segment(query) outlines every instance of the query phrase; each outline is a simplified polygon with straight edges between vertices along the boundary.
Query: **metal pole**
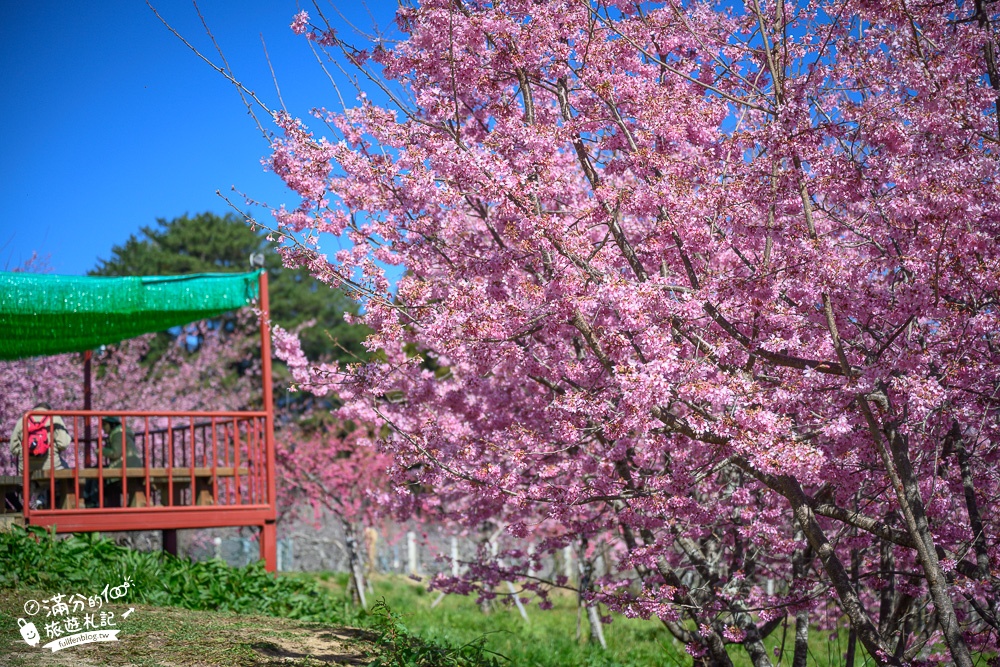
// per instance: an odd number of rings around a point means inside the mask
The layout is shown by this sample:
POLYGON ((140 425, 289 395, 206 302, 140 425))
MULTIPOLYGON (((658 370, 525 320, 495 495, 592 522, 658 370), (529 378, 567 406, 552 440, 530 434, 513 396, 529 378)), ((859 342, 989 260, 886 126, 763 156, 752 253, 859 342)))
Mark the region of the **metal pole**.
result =
MULTIPOLYGON (((84 352, 84 373, 83 396, 83 408, 86 412, 92 410, 92 351, 88 350, 84 352)), ((77 468, 86 467, 89 463, 92 451, 91 444, 91 429, 90 416, 84 417, 84 451, 83 466, 77 461, 77 468)))
POLYGON ((22 489, 23 494, 22 499, 22 514, 25 525, 30 525, 30 509, 31 502, 30 477, 30 466, 28 436, 28 411, 22 415, 22 426, 21 449, 23 484, 22 489))

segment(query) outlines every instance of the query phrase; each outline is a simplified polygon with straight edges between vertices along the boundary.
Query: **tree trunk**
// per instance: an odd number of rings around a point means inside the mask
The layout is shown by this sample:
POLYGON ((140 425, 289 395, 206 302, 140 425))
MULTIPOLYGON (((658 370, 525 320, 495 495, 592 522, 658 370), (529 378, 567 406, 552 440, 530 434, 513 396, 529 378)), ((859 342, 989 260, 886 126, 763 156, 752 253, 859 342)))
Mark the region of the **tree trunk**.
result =
MULTIPOLYGON (((794 649, 792 667, 805 667, 808 655, 809 619, 808 609, 799 609, 795 615, 794 649)), ((793 581, 798 581, 805 578, 813 558, 812 548, 807 544, 804 548, 797 550, 793 557, 793 581)), ((803 535, 801 529, 797 532, 796 539, 802 539, 803 535)))
MULTIPOLYGON (((593 574, 593 564, 586 554, 587 543, 585 539, 580 546, 580 550, 577 556, 579 571, 578 604, 578 609, 585 608, 590 630, 589 637, 589 643, 598 642, 603 650, 607 648, 602 626, 596 607, 585 595, 591 591, 593 574)), ((580 631, 580 621, 578 612, 578 634, 580 631)))
POLYGON ((349 561, 349 566, 351 578, 350 586, 352 591, 352 595, 363 608, 367 610, 367 605, 365 589, 365 580, 363 572, 363 566, 354 529, 350 524, 344 521, 345 531, 345 538, 349 561))
MULTIPOLYGON (((883 582, 880 592, 879 621, 879 630, 884 636, 892 634, 890 622, 895 602, 895 569, 894 544, 883 539, 880 544, 880 569, 883 582)), ((887 515, 885 521, 888 526, 892 515, 887 515)))
MULTIPOLYGON (((734 563, 739 563, 744 575, 736 596, 729 604, 734 623, 744 634, 742 645, 754 667, 774 667, 763 641, 760 630, 743 602, 750 594, 750 583, 755 580, 756 561, 744 545, 742 540, 737 537, 734 541, 734 563)), ((703 576, 710 584, 711 588, 715 588, 712 569, 701 548, 693 543, 684 551, 693 557, 703 576)))
MULTIPOLYGON (((959 460, 960 469, 970 526, 973 536, 973 544, 976 555, 978 578, 989 579, 990 565, 987 539, 978 504, 968 451, 965 446, 960 427, 956 420, 953 424, 948 436, 959 460)), ((985 609, 977 607, 977 611, 982 619, 1000 631, 997 588, 996 579, 992 583, 992 593, 987 599, 988 614, 985 609)))
POLYGON ((868 652, 879 665, 901 666, 899 659, 894 657, 868 615, 850 581, 849 575, 816 519, 805 494, 795 479, 785 476, 773 480, 781 493, 789 500, 796 518, 812 549, 818 556, 838 595, 842 609, 857 630, 858 637, 868 652))
POLYGON ((745 609, 745 605, 740 601, 736 601, 730 604, 734 612, 734 622, 746 634, 742 644, 748 655, 754 667, 774 667, 763 641, 759 630, 749 613, 745 609))
POLYGON ((590 639, 593 644, 595 637, 602 649, 606 650, 607 646, 603 631, 602 623, 595 603, 587 603, 587 611, 590 624, 590 639))
MULTIPOLYGON (((710 624, 701 622, 694 611, 700 607, 692 597, 690 591, 684 587, 677 574, 662 555, 656 561, 656 572, 671 586, 677 588, 672 601, 677 604, 694 623, 694 630, 686 628, 683 623, 670 619, 660 618, 661 622, 676 639, 686 644, 697 644, 706 649, 707 654, 693 663, 699 667, 734 667, 722 639, 710 624), (708 629, 703 635, 700 630, 702 626, 708 629)), ((626 546, 631 553, 639 546, 631 527, 623 523, 620 526, 626 546)), ((615 468, 628 488, 634 489, 629 469, 623 461, 618 461, 615 468)), ((655 537, 649 529, 642 528, 639 532, 645 545, 652 546, 656 541, 655 537)), ((652 574, 646 567, 640 566, 636 569, 643 581, 652 574)), ((612 503, 616 513, 621 512, 627 505, 619 500, 612 503)))
POLYGON ((962 634, 947 587, 947 583, 939 562, 934 542, 930 532, 918 483, 909 458, 907 440, 892 427, 887 430, 888 452, 880 428, 870 408, 866 397, 860 397, 858 402, 868 423, 871 434, 896 493, 908 532, 915 541, 918 560, 922 566, 934 606, 936 619, 941 628, 946 643, 957 667, 973 667, 971 654, 962 634))
POLYGON ((809 622, 808 610, 798 610, 795 615, 795 630, 794 649, 792 667, 806 667, 808 654, 809 622))
MULTIPOLYGON (((854 667, 857 639, 857 633, 852 625, 849 631, 847 648, 845 658, 845 667, 854 667)), ((851 581, 857 590, 859 583, 860 556, 857 549, 851 549, 851 581)))
MULTIPOLYGON (((710 624, 704 623, 704 632, 700 628, 696 637, 697 642, 707 649, 709 655, 704 662, 705 666, 718 667, 733 667, 733 663, 726 650, 722 638, 710 624)), ((686 590, 676 572, 670 567, 665 558, 661 556, 656 559, 657 570, 664 579, 667 584, 681 590, 686 590)), ((691 609, 696 609, 695 603, 688 592, 678 593, 679 601, 691 609)), ((692 614, 692 618, 697 622, 697 618, 692 614)))

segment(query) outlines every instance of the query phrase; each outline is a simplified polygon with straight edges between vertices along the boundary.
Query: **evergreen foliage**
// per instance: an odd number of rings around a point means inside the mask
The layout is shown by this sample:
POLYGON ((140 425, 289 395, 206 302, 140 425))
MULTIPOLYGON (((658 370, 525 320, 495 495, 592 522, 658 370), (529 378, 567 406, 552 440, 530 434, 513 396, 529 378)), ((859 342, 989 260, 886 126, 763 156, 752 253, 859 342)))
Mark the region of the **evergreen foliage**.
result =
POLYGON ((340 291, 332 290, 312 277, 305 268, 293 269, 283 267, 274 242, 268 241, 265 231, 252 229, 234 214, 201 213, 191 217, 186 215, 169 220, 160 217, 155 226, 145 226, 120 245, 113 245, 110 258, 101 260, 91 274, 105 276, 146 275, 169 275, 216 272, 241 272, 249 269, 249 255, 262 252, 270 280, 271 311, 274 322, 287 329, 293 329, 311 320, 316 323, 301 330, 301 341, 310 358, 335 359, 348 363, 366 355, 361 343, 366 335, 367 327, 343 322, 343 312, 357 313, 357 305, 340 291))

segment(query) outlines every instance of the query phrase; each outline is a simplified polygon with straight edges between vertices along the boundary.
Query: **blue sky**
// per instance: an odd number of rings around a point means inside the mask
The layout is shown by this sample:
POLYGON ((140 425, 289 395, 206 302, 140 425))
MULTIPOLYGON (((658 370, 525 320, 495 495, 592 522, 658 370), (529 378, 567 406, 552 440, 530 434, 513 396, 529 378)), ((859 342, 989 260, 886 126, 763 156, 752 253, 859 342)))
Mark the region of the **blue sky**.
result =
MULTIPOLYGON (((233 88, 165 29, 142 0, 102 0, 98 2, 44 1, 0 3, 0 99, 8 128, 0 162, 0 270, 13 270, 37 251, 57 274, 83 274, 109 255, 111 247, 160 217, 168 218, 205 211, 225 213, 228 207, 214 192, 229 193, 231 186, 271 205, 297 205, 297 198, 259 165, 268 148, 233 88)), ((338 107, 336 94, 317 66, 306 42, 287 28, 298 7, 294 0, 199 0, 199 6, 237 77, 275 109, 279 105, 261 45, 262 33, 289 112, 302 117, 314 106, 338 107)), ((180 32, 207 55, 216 56, 193 7, 188 0, 156 0, 152 4, 180 32)), ((345 19, 364 30, 375 23, 390 28, 397 2, 372 0, 367 6, 353 0, 339 3, 345 19)), ((346 85, 342 87, 349 104, 356 94, 346 85)), ((329 18, 337 16, 332 5, 322 5, 329 18)), ((351 28, 343 26, 337 34, 348 35, 351 28)))

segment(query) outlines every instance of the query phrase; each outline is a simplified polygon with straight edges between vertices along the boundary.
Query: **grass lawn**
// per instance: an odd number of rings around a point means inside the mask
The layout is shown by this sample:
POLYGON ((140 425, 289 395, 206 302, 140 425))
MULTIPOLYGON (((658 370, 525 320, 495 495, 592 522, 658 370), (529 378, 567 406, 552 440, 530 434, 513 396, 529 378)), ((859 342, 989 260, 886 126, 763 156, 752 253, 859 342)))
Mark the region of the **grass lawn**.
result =
MULTIPOLYGON (((452 644, 460 644, 485 635, 487 648, 510 659, 512 664, 526 667, 563 665, 598 666, 617 666, 690 665, 690 659, 658 623, 617 617, 613 623, 604 628, 609 651, 576 640, 577 615, 575 598, 568 595, 553 595, 554 608, 543 612, 535 606, 527 605, 529 620, 526 624, 515 607, 496 603, 489 614, 483 614, 473 597, 447 596, 436 607, 430 608, 439 593, 426 591, 426 586, 403 577, 379 578, 373 584, 376 597, 384 597, 388 606, 403 617, 404 624, 420 637, 437 639, 452 644)), ((586 620, 582 632, 587 635, 586 620)))
MULTIPOLYGON (((60 539, 41 530, 0 532, 0 666, 45 665, 136 665, 245 667, 263 665, 370 664, 381 667, 481 667, 513 665, 527 667, 632 667, 691 665, 691 659, 658 621, 618 617, 605 627, 608 651, 578 638, 576 596, 560 592, 552 594, 554 609, 543 611, 529 604, 527 623, 512 606, 497 604, 485 614, 471 597, 448 596, 435 605, 439 594, 426 591, 426 585, 400 576, 376 576, 368 611, 350 608, 345 590, 346 574, 267 574, 260 564, 234 569, 219 561, 195 562, 125 549, 94 534, 60 539), (27 616, 23 606, 28 599, 45 600, 52 592, 119 590, 126 577, 130 583, 128 604, 134 611, 124 620, 116 608, 120 641, 73 646, 54 653, 28 645, 21 639, 17 619, 27 616), (390 616, 375 603, 381 600, 393 611, 390 616)), ((841 665, 845 643, 815 630, 810 637, 810 667, 841 665)), ((785 645, 779 665, 791 664, 791 632, 784 626, 766 640, 770 649, 785 645)), ((731 655, 736 667, 750 666, 743 648, 732 646, 731 655)), ((40 612, 31 618, 43 636, 47 615, 40 612)))
MULTIPOLYGON (((529 622, 525 623, 515 607, 497 604, 489 614, 483 614, 472 597, 448 596, 435 607, 430 608, 439 593, 426 591, 426 585, 401 576, 381 576, 372 581, 375 594, 369 601, 382 598, 412 632, 420 637, 439 640, 455 645, 474 640, 485 635, 487 648, 508 658, 517 667, 554 667, 558 666, 615 667, 688 666, 693 662, 682 647, 658 621, 625 618, 616 614, 612 623, 604 627, 608 651, 576 640, 577 610, 575 597, 570 595, 553 595, 554 609, 543 611, 532 605, 527 606, 529 622)), ((810 634, 809 667, 838 667, 843 664, 843 653, 846 649, 846 630, 838 640, 815 629, 810 634)), ((790 618, 785 639, 785 648, 780 665, 791 665, 794 637, 794 619, 790 618)), ((736 667, 749 667, 751 663, 742 647, 732 646, 729 651, 736 667)), ((339 590, 344 586, 346 575, 323 574, 318 577, 339 590)), ((780 626, 765 642, 771 651, 781 645, 782 631, 780 626)), ((862 666, 866 657, 860 647, 856 667, 862 666)), ((587 635, 588 629, 584 618, 583 635, 587 635)))
MULTIPOLYGON (((23 589, 0 589, 0 665, 11 667, 42 665, 53 667, 93 667, 101 665, 147 667, 239 667, 345 665, 367 665, 377 653, 377 635, 371 631, 274 617, 134 604, 135 612, 119 623, 120 641, 72 647, 53 654, 24 644, 18 631, 17 618, 24 616, 22 605, 28 598, 42 599, 47 594, 23 589)), ((483 613, 473 598, 448 596, 432 608, 438 594, 405 577, 385 576, 375 579, 372 601, 382 598, 408 630, 420 638, 457 647, 484 638, 487 650, 501 656, 498 663, 527 667, 639 667, 691 665, 691 658, 658 622, 616 617, 605 629, 608 651, 576 639, 577 612, 574 596, 553 595, 554 608, 545 612, 528 605, 529 623, 525 623, 515 608, 496 603, 488 614, 483 613)), ((815 630, 811 634, 809 664, 822 667, 842 664, 843 643, 815 630)), ((345 595, 346 575, 322 574, 316 577, 335 596, 345 595)), ((736 667, 750 667, 745 652, 734 646, 730 651, 736 667)), ((789 627, 782 661, 775 664, 791 665, 792 633, 789 627)), ((766 642, 770 650, 781 644, 781 627, 766 642)), ((857 666, 865 664, 861 653, 857 666)))

